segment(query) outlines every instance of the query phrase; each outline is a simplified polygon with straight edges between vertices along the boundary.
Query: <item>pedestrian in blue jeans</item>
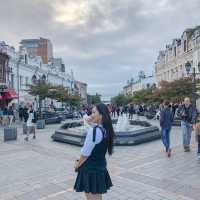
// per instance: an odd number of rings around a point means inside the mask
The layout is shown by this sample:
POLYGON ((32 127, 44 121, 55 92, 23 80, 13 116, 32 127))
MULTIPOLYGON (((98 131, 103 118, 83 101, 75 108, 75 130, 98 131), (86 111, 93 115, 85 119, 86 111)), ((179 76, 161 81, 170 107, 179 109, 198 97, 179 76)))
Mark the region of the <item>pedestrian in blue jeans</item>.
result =
POLYGON ((173 120, 173 112, 172 114, 170 107, 169 108, 169 103, 170 102, 166 101, 163 104, 164 108, 161 110, 160 117, 160 122, 162 138, 162 141, 165 147, 166 152, 168 157, 172 156, 171 155, 170 138, 170 133, 173 120))
POLYGON ((185 153, 190 151, 190 143, 191 139, 192 127, 196 122, 197 115, 197 111, 195 107, 194 108, 190 102, 190 98, 186 97, 184 100, 183 104, 180 106, 179 107, 177 111, 177 115, 180 117, 181 121, 181 126, 183 141, 183 145, 185 153))

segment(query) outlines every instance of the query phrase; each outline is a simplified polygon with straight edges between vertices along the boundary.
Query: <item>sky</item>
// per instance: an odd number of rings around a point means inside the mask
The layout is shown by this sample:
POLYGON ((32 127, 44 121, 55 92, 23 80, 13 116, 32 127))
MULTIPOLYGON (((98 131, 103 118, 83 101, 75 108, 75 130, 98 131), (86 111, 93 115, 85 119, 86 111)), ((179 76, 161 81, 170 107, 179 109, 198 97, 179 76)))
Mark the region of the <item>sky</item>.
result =
POLYGON ((128 80, 132 78, 136 79, 139 71, 141 70, 145 71, 146 75, 151 75, 154 71, 154 64, 157 58, 159 51, 165 49, 166 44, 172 43, 172 39, 181 37, 182 32, 187 28, 192 28, 200 24, 200 0, 96 0, 0 0, 0 41, 4 41, 18 49, 21 39, 26 39, 43 37, 51 40, 53 44, 55 57, 62 57, 68 72, 72 69, 77 80, 84 82, 88 84, 88 93, 92 94, 99 93, 106 99, 116 95, 120 92, 128 80))

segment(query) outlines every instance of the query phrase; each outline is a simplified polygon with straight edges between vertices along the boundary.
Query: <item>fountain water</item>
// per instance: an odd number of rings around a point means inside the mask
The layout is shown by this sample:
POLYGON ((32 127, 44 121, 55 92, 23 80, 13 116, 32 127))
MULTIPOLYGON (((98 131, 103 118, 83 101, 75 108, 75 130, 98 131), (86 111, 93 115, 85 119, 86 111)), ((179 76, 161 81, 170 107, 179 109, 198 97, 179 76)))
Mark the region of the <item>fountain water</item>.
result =
POLYGON ((127 118, 126 114, 121 115, 123 116, 119 116, 115 129, 116 132, 127 131, 129 130, 129 127, 130 125, 128 117, 127 118))

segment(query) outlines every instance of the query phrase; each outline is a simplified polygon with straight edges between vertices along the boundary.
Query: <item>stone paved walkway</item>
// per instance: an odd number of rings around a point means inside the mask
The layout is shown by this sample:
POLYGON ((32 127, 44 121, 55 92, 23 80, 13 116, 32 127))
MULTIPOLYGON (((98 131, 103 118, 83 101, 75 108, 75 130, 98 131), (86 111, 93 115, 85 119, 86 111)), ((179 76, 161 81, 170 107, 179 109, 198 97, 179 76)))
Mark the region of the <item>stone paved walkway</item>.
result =
MULTIPOLYGON (((165 156, 161 142, 159 140, 145 144, 129 147, 116 147, 114 155, 108 159, 108 166, 114 186, 107 194, 102 197, 106 200, 200 200, 200 162, 196 159, 195 150, 195 144, 193 140, 192 151, 189 153, 184 153, 181 146, 180 128, 173 128, 172 133, 172 148, 173 146, 172 156, 170 159, 165 156)), ((43 130, 37 130, 37 139, 24 142, 21 128, 18 128, 18 141, 3 143, 3 129, 0 130, 0 200, 80 200, 84 199, 83 194, 74 192, 73 189, 74 180, 76 176, 73 169, 74 160, 79 156, 80 148, 73 146, 52 141, 50 137, 59 125, 49 125, 43 130)))

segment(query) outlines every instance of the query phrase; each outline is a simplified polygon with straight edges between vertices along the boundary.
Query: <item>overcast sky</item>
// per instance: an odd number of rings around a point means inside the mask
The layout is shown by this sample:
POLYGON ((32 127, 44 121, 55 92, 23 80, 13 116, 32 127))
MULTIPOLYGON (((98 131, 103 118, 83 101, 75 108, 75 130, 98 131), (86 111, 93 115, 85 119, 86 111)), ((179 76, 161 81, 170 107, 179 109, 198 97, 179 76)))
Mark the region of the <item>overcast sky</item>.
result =
POLYGON ((154 66, 159 50, 164 49, 166 44, 171 42, 173 38, 180 37, 182 33, 186 28, 193 27, 200 24, 200 0, 5 0, 0 0, 0 39, 17 48, 21 39, 36 38, 42 37, 49 38, 53 44, 55 57, 62 57, 65 63, 67 72, 73 69, 76 79, 88 83, 88 91, 90 94, 97 92, 101 94, 105 97, 109 97, 118 94, 126 83, 126 81, 132 77, 136 77, 140 70, 144 70, 146 74, 151 74, 154 70, 154 66))

